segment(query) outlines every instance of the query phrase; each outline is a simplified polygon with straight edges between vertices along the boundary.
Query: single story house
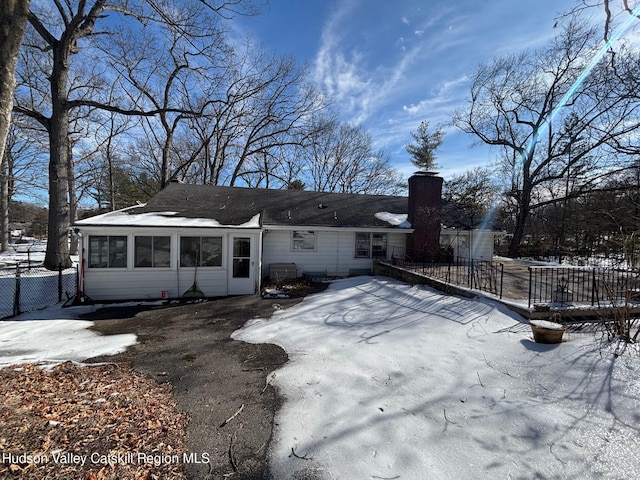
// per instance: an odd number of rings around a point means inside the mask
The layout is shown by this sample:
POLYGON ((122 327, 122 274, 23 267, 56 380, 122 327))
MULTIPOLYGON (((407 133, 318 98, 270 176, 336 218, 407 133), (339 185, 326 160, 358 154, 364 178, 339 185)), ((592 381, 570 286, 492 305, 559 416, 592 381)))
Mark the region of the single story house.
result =
POLYGON ((292 190, 275 190, 171 183, 147 203, 77 221, 73 227, 82 239, 82 260, 81 291, 93 300, 179 298, 194 284, 208 297, 256 293, 267 276, 273 280, 308 275, 344 276, 371 271, 375 259, 391 259, 393 251, 404 252, 406 248, 437 251, 439 240, 442 178, 432 174, 420 173, 409 178, 409 197, 334 193, 292 190))

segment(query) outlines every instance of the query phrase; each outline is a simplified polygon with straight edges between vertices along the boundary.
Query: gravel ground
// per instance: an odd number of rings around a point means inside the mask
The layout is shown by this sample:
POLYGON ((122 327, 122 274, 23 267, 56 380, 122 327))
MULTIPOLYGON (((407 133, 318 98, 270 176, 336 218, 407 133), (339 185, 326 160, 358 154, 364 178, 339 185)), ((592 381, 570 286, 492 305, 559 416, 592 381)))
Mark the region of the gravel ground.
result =
POLYGON ((301 298, 269 300, 254 295, 215 299, 198 303, 156 306, 106 307, 84 318, 95 321, 93 329, 103 334, 135 333, 139 342, 120 355, 93 358, 89 361, 125 362, 131 364, 135 370, 148 375, 160 383, 169 382, 172 386, 178 409, 188 413, 190 420, 187 428, 190 462, 186 462, 186 474, 189 479, 221 479, 232 474, 229 478, 247 480, 269 478, 266 456, 275 414, 280 403, 277 393, 268 383, 270 373, 288 361, 286 353, 275 345, 263 344, 257 345, 231 340, 230 334, 252 318, 268 318, 276 308, 288 308, 300 302, 301 298))

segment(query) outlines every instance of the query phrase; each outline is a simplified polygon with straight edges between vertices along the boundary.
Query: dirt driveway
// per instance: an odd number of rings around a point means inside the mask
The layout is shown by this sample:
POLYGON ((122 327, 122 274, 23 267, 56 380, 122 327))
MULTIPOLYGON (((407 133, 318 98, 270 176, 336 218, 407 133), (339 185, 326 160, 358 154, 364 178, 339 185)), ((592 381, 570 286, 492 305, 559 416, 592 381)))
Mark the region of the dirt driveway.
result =
POLYGON ((189 451, 193 461, 186 464, 186 476, 191 479, 220 479, 235 472, 233 479, 264 479, 267 473, 266 454, 279 401, 273 387, 265 388, 270 373, 287 361, 287 355, 280 347, 266 344, 256 345, 230 340, 230 334, 252 318, 267 318, 278 308, 288 308, 300 302, 301 298, 269 300, 254 295, 216 299, 200 303, 166 306, 107 307, 83 318, 95 321, 94 330, 104 334, 133 333, 138 336, 138 343, 123 353, 115 356, 97 357, 91 361, 130 362, 136 370, 149 375, 161 383, 168 382, 172 384, 178 408, 191 415, 188 430, 189 451))

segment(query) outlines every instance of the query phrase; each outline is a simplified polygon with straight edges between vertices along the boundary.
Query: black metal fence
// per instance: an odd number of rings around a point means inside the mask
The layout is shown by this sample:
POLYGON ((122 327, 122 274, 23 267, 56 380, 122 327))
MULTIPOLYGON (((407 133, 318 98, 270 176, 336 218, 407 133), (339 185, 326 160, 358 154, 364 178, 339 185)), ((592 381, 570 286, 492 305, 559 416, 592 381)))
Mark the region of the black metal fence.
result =
POLYGON ((0 269, 0 319, 12 317, 21 313, 41 309, 66 300, 76 294, 77 284, 77 271, 75 267, 65 269, 61 267, 56 271, 52 271, 40 266, 32 266, 28 263, 20 263, 13 267, 0 269))
POLYGON ((600 307, 640 300, 640 272, 626 269, 595 267, 574 267, 530 266, 529 271, 529 307, 536 304, 557 304, 561 305, 574 304, 586 304, 600 307))
POLYGON ((517 288, 518 295, 513 297, 514 283, 512 267, 505 281, 504 264, 500 262, 450 257, 431 262, 417 261, 424 258, 425 253, 394 246, 392 257, 392 263, 414 272, 449 284, 493 294, 502 299, 505 282, 510 290, 509 298, 524 301, 528 299, 528 308, 538 305, 554 305, 558 307, 579 306, 607 307, 640 303, 640 270, 606 267, 523 266, 518 281, 523 285, 517 288), (528 271, 528 285, 526 276, 528 271))
POLYGON ((444 257, 432 262, 427 262, 416 259, 426 258, 424 252, 407 249, 395 246, 392 256, 392 263, 417 273, 443 282, 461 287, 487 292, 502 298, 503 289, 504 267, 502 263, 463 257, 444 257))

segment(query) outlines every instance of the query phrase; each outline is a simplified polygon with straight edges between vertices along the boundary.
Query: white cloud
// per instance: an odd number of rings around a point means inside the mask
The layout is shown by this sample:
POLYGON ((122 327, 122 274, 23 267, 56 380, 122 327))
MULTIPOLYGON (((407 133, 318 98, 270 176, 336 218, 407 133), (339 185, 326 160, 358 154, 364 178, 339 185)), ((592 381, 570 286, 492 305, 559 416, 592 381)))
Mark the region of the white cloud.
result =
POLYGON ((347 41, 350 25, 355 21, 351 14, 357 14, 352 1, 335 12, 323 30, 321 46, 315 59, 314 70, 315 80, 337 104, 349 121, 360 124, 365 121, 382 106, 390 102, 399 90, 397 86, 402 81, 420 53, 421 47, 418 43, 409 44, 403 36, 395 44, 397 48, 395 55, 386 57, 371 51, 362 51, 359 47, 351 46, 347 41))
POLYGON ((445 80, 441 83, 430 93, 429 97, 422 100, 420 102, 408 105, 403 105, 402 109, 412 117, 418 117, 427 115, 431 117, 435 116, 440 117, 440 121, 444 121, 444 117, 448 117, 458 105, 464 103, 465 97, 464 92, 460 91, 469 83, 469 78, 466 74, 457 78, 445 80))
MULTIPOLYGON (((417 8, 399 13, 393 26, 383 21, 373 25, 371 8, 363 0, 349 0, 334 3, 338 6, 324 26, 320 46, 315 57, 314 70, 316 82, 339 107, 343 120, 363 125, 372 134, 377 148, 389 149, 394 167, 410 168, 404 147, 422 120, 428 120, 434 127, 448 123, 452 113, 469 99, 468 82, 477 65, 505 52, 520 51, 523 45, 534 46, 549 37, 551 25, 542 24, 535 28, 532 24, 552 17, 553 13, 542 14, 543 5, 531 10, 530 15, 523 17, 520 9, 510 5, 480 4, 468 1, 453 5, 447 2, 436 2, 421 10, 417 8)), ((447 133, 447 140, 465 143, 461 148, 443 148, 443 156, 457 165, 469 164, 479 157, 486 162, 487 155, 477 149, 469 152, 468 145, 474 140, 465 138, 451 127, 443 127, 447 133)), ((376 8, 377 16, 385 13, 384 9, 376 8)))
POLYGON ((323 28, 320 47, 315 59, 314 66, 314 75, 316 82, 324 88, 330 96, 341 94, 334 76, 341 74, 340 70, 351 63, 345 60, 343 55, 340 51, 340 46, 343 42, 341 23, 355 7, 355 3, 350 1, 339 3, 340 7, 334 10, 333 14, 329 20, 323 28))

